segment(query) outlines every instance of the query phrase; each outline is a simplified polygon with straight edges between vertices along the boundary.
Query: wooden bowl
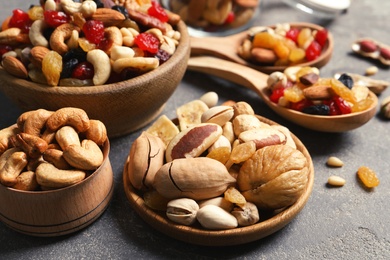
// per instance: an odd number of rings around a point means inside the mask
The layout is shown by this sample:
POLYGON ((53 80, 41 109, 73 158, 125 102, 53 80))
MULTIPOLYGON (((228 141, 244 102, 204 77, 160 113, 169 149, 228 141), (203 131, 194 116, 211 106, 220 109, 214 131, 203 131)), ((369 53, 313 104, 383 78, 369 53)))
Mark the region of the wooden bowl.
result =
POLYGON ((22 191, 0 185, 0 220, 6 225, 12 229, 21 233, 33 236, 46 237, 53 237, 72 233, 86 227, 94 222, 106 209, 113 195, 113 173, 109 158, 110 141, 106 141, 103 148, 104 161, 98 169, 84 180, 74 185, 64 188, 47 191, 22 191))
MULTIPOLYGON (((165 216, 165 212, 158 212, 153 210, 146 206, 141 195, 131 184, 128 178, 127 170, 127 166, 124 167, 123 178, 125 193, 132 207, 144 221, 157 230, 169 236, 188 243, 206 246, 227 246, 243 244, 263 238, 281 229, 289 223, 304 207, 312 191, 314 180, 314 166, 310 155, 303 143, 292 133, 292 137, 296 144, 298 150, 302 152, 308 161, 309 167, 309 173, 308 182, 305 191, 297 201, 292 205, 271 215, 264 219, 264 215, 260 214, 263 219, 258 223, 250 226, 218 231, 207 230, 197 226, 186 226, 174 223, 165 216)), ((276 124, 276 123, 263 117, 257 116, 261 121, 270 124, 276 124)))
POLYGON ((98 86, 84 87, 51 87, 26 80, 17 78, 7 73, 4 69, 0 68, 0 90, 19 107, 24 111, 35 110, 39 108, 44 108, 48 110, 55 111, 63 107, 75 107, 82 108, 92 118, 101 120, 105 124, 110 137, 114 137, 124 135, 134 131, 148 124, 160 114, 166 102, 174 92, 186 71, 187 63, 190 54, 189 37, 186 25, 181 21, 176 28, 181 34, 181 40, 173 56, 166 62, 156 69, 147 73, 132 79, 116 83, 98 86))

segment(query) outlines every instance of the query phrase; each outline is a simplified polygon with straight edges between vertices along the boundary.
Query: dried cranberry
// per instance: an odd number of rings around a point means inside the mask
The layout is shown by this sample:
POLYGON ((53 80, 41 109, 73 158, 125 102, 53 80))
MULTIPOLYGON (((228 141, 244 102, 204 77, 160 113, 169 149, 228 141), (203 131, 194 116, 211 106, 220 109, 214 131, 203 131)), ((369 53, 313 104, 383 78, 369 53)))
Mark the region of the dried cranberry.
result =
POLYGON ((278 103, 279 99, 284 95, 284 90, 286 89, 282 88, 274 88, 270 96, 270 100, 275 103, 278 103))
POLYGON ((160 43, 159 39, 154 35, 150 33, 140 33, 135 37, 134 41, 137 46, 144 51, 147 51, 153 54, 155 54, 157 53, 159 49, 160 43))
POLYGON ((333 116, 336 115, 341 115, 341 111, 340 110, 333 99, 329 99, 331 100, 324 100, 323 102, 324 104, 329 106, 329 115, 333 116))
POLYGON ((69 16, 65 13, 61 11, 47 10, 45 11, 44 12, 44 19, 48 26, 55 28, 69 21, 69 16))
POLYGON ((316 35, 315 36, 315 40, 319 43, 321 47, 325 47, 324 46, 328 38, 328 32, 324 27, 324 29, 317 31, 316 35))
POLYGON ((235 14, 232 10, 228 15, 224 22, 225 25, 226 23, 226 25, 231 23, 235 20, 236 16, 235 18, 235 14))
POLYGON ((169 18, 166 12, 157 1, 152 1, 151 4, 151 6, 147 11, 149 15, 154 17, 158 19, 162 22, 166 22, 170 19, 169 18))
POLYGON ((95 44, 99 44, 104 38, 104 25, 102 21, 94 20, 88 20, 84 25, 82 29, 83 32, 85 36, 88 41, 95 44))
POLYGON ((348 103, 342 98, 338 96, 334 96, 333 99, 333 100, 338 108, 340 110, 341 114, 349 114, 353 111, 352 110, 348 103))
POLYGON ((312 61, 316 59, 321 55, 322 49, 321 45, 316 41, 314 39, 307 48, 305 52, 306 56, 306 58, 308 61, 312 61))
POLYGON ((302 100, 298 102, 293 103, 293 101, 290 105, 290 108, 297 111, 301 111, 305 108, 313 105, 313 102, 309 100, 305 99, 302 100))
POLYGON ((301 31, 297 28, 292 28, 286 32, 286 36, 285 37, 289 39, 290 39, 296 43, 297 43, 298 36, 300 32, 301 31))
POLYGON ((88 79, 92 79, 94 75, 94 69, 91 63, 87 62, 81 62, 75 67, 72 73, 72 78, 76 78, 82 80, 88 79))
POLYGON ((27 13, 20 9, 15 9, 14 11, 13 9, 13 14, 8 24, 9 27, 15 27, 21 29, 23 33, 25 33, 29 32, 30 29, 33 21, 32 21, 27 13))

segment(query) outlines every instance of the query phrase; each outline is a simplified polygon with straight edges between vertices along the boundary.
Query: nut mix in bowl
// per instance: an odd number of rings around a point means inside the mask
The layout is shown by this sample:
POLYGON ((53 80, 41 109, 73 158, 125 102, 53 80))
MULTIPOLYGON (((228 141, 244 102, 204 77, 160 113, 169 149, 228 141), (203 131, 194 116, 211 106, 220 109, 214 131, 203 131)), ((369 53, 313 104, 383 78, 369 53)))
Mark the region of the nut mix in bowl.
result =
POLYGON ((25 110, 32 110, 40 108, 55 110, 65 106, 80 107, 93 117, 102 120, 107 127, 109 136, 116 136, 131 132, 145 125, 155 118, 177 86, 185 72, 185 67, 189 52, 187 30, 185 24, 173 15, 167 16, 165 11, 155 1, 140 5, 132 5, 132 9, 119 5, 115 5, 110 1, 109 7, 97 5, 94 1, 86 1, 79 3, 67 0, 63 0, 58 3, 50 0, 43 5, 34 6, 26 12, 18 9, 3 24, 3 29, 0 35, 0 43, 6 46, 2 64, 1 77, 3 92, 25 110), (27 16, 22 24, 11 21, 27 16), (163 21, 156 18, 151 10, 158 13, 163 21), (10 72, 13 76, 7 77, 10 72))
POLYGON ((19 116, 16 123, 0 131, 0 220, 10 227, 20 232, 35 236, 56 236, 71 233, 88 225, 104 212, 112 196, 113 186, 113 172, 108 158, 109 150, 109 142, 105 126, 101 121, 90 118, 81 108, 66 107, 55 111, 41 109, 25 112, 19 116))
POLYGON ((313 167, 311 159, 303 145, 284 127, 255 115, 251 106, 245 102, 232 102, 228 104, 208 106, 202 99, 192 101, 177 108, 178 120, 171 120, 163 115, 137 138, 132 145, 124 168, 123 177, 126 194, 131 204, 144 220, 163 233, 187 242, 205 245, 228 245, 239 244, 259 239, 276 231, 288 223, 303 207, 311 191, 313 180, 313 167))

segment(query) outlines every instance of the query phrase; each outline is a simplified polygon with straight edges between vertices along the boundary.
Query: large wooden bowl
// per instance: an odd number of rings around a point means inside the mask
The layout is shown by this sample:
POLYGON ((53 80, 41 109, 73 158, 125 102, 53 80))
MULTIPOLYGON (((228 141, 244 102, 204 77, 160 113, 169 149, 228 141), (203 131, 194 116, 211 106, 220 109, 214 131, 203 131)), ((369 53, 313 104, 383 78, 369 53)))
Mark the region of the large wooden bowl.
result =
MULTIPOLYGON (((309 169, 309 175, 307 185, 304 192, 298 200, 292 205, 279 212, 275 212, 255 225, 227 230, 217 231, 206 230, 198 226, 186 226, 174 223, 165 216, 165 212, 158 212, 153 210, 146 206, 141 194, 132 186, 128 178, 127 165, 124 166, 123 178, 125 193, 132 207, 144 221, 157 230, 169 236, 188 243, 206 246, 227 246, 243 244, 263 238, 281 229, 285 226, 303 209, 311 194, 314 182, 314 168, 311 157, 303 143, 294 135, 292 135, 293 139, 297 145, 297 149, 302 152, 308 161, 309 169)), ((261 121, 270 124, 276 124, 276 123, 263 117, 257 116, 261 121)))
POLYGON ((72 233, 86 227, 94 222, 105 210, 109 204, 113 194, 113 173, 109 158, 109 152, 110 148, 109 141, 106 141, 103 148, 104 161, 98 169, 84 180, 74 185, 56 190, 44 191, 22 191, 0 185, 0 219, 4 224, 18 232, 32 236, 47 237, 53 237, 72 233))
POLYGON ((160 114, 166 102, 176 89, 184 74, 187 66, 187 62, 190 54, 190 41, 186 25, 181 21, 176 28, 181 34, 181 39, 177 49, 172 57, 166 62, 156 69, 145 74, 129 80, 116 83, 98 86, 86 87, 50 87, 14 77, 7 73, 4 69, 0 68, 0 90, 19 107, 24 111, 35 110, 39 108, 44 108, 48 110, 55 111, 62 107, 75 107, 82 108, 92 118, 101 120, 105 124, 110 137, 120 136, 134 131, 148 124, 160 114))

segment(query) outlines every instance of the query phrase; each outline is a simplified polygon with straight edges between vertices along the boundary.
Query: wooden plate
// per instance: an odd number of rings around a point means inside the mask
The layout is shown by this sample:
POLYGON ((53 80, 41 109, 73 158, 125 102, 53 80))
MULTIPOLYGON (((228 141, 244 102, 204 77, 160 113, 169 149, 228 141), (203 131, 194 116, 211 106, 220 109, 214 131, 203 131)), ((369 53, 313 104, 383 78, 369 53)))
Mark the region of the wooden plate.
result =
MULTIPOLYGON (((311 157, 305 146, 296 136, 292 134, 298 150, 302 152, 307 159, 309 164, 309 174, 307 186, 304 192, 296 203, 270 216, 266 219, 254 225, 227 230, 217 231, 207 230, 197 226, 186 226, 174 223, 165 216, 165 212, 158 212, 151 209, 146 206, 141 195, 131 184, 128 178, 127 169, 127 161, 123 172, 123 180, 125 193, 132 207, 144 221, 157 230, 171 237, 188 243, 207 246, 225 246, 242 244, 254 241, 265 237, 281 229, 289 223, 303 208, 308 200, 313 188, 314 178, 314 168, 311 157)), ((270 124, 277 124, 274 122, 261 116, 257 116, 261 121, 270 124)))

